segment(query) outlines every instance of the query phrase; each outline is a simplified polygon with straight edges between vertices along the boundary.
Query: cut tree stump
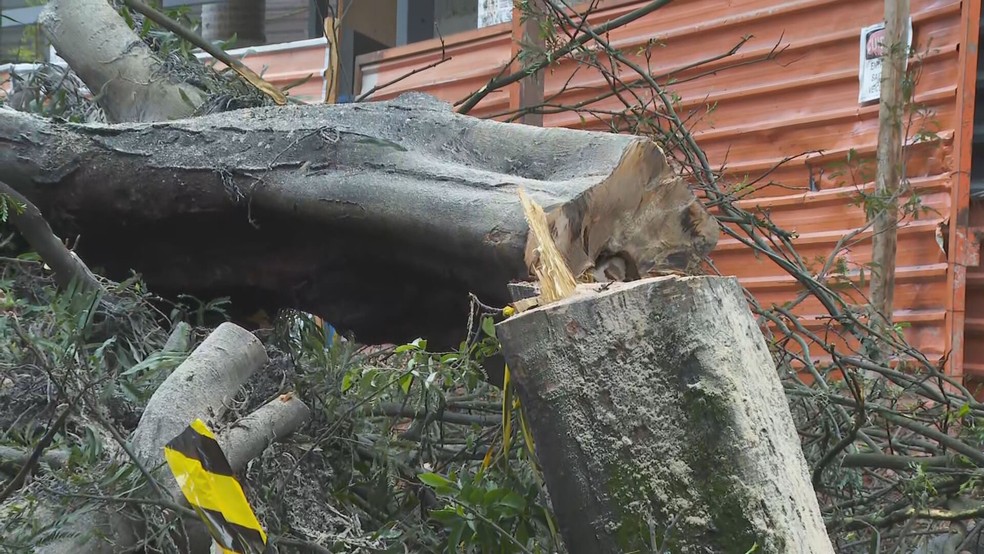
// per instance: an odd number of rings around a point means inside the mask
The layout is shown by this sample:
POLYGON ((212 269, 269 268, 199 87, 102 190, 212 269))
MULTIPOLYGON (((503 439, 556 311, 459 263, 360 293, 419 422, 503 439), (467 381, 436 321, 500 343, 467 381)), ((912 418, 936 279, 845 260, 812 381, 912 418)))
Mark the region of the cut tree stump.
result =
POLYGON ((686 553, 771 553, 833 553, 777 371, 736 279, 713 277, 662 277, 609 285, 581 285, 572 297, 514 316, 499 324, 497 331, 532 432, 550 497, 566 544, 571 554, 598 554, 654 551, 662 544, 667 551, 686 553))
POLYGON ((140 273, 154 292, 167 296, 186 293, 202 298, 231 295, 234 306, 248 310, 294 307, 319 315, 365 344, 400 343, 424 336, 435 346, 457 347, 463 337, 471 292, 488 304, 504 305, 510 300, 505 286, 512 280, 528 280, 535 255, 516 190, 521 187, 546 210, 558 245, 575 275, 596 267, 617 268, 629 279, 656 270, 693 268, 715 246, 719 228, 684 182, 671 170, 659 146, 643 137, 499 123, 455 114, 448 105, 426 95, 408 94, 393 101, 365 104, 290 106, 241 110, 170 122, 92 125, 58 123, 0 108, 0 171, 7 183, 37 205, 59 236, 81 237, 76 250, 89 266, 111 278, 125 278, 131 269, 140 273))

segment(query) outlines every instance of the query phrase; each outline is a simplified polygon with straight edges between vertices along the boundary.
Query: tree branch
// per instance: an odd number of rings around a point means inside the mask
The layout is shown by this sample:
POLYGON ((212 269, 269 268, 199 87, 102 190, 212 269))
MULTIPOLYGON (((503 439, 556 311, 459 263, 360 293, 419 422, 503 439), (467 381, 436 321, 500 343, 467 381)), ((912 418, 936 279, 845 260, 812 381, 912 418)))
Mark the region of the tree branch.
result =
POLYGON ((103 286, 89 269, 76 254, 68 249, 54 233, 38 208, 29 200, 4 182, 0 180, 0 195, 12 200, 19 205, 9 212, 9 219, 28 243, 54 272, 55 281, 61 289, 68 289, 73 282, 78 283, 83 290, 105 292, 103 286))

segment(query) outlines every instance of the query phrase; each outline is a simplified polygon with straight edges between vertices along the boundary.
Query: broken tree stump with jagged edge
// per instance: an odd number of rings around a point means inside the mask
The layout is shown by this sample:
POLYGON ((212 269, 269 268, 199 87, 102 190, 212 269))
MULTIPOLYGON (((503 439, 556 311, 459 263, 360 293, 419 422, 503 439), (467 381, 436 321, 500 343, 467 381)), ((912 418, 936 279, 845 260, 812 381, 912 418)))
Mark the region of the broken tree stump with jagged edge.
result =
POLYGON ((602 554, 663 549, 676 553, 770 553, 832 553, 800 444, 776 369, 763 337, 748 308, 740 286, 735 278, 670 276, 606 285, 580 285, 574 296, 511 317, 498 325, 497 333, 535 440, 536 450, 565 543, 571 554, 602 554))

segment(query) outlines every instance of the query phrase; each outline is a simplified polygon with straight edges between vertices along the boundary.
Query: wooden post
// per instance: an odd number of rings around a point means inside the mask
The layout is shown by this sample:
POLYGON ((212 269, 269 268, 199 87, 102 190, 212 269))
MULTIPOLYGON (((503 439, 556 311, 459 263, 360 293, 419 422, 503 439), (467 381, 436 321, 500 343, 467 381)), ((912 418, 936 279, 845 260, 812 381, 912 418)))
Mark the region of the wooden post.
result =
POLYGON ((701 552, 833 554, 780 379, 762 333, 751 313, 737 278, 671 276, 610 284, 580 285, 573 296, 513 316, 497 325, 497 334, 535 440, 536 451, 565 545, 571 554, 613 554, 625 552, 653 552, 661 542, 667 552, 701 552))
POLYGON ((908 22, 910 14, 910 0, 885 0, 885 15, 884 52, 880 92, 879 127, 877 154, 876 199, 883 204, 875 216, 873 230, 872 277, 870 296, 873 324, 886 328, 891 327, 893 314, 898 222, 898 194, 904 173, 902 152, 904 138, 902 134, 905 104, 903 85, 908 55, 908 22))
MULTIPOLYGON (((545 45, 539 26, 539 19, 546 14, 542 0, 530 0, 527 5, 534 13, 524 21, 523 12, 518 1, 513 9, 512 24, 512 53, 515 60, 511 69, 513 72, 523 70, 523 63, 516 55, 524 48, 538 52, 542 52, 545 45)), ((516 112, 528 108, 542 105, 544 97, 544 74, 542 69, 510 86, 509 96, 510 102, 510 110, 516 112)), ((529 113, 520 117, 517 122, 529 125, 542 126, 544 117, 539 113, 529 113)))
POLYGON ((329 63, 324 76, 326 80, 325 99, 325 104, 336 104, 338 99, 340 70, 339 53, 340 31, 339 23, 342 17, 342 0, 338 0, 337 7, 337 13, 333 13, 324 19, 324 33, 328 44, 329 52, 329 63))

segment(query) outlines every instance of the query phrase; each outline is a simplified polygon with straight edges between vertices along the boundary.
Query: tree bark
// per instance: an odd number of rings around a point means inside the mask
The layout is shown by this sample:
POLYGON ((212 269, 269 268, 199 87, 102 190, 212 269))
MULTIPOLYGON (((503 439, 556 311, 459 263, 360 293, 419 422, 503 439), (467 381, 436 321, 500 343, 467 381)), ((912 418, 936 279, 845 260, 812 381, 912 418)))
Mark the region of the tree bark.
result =
POLYGON ((657 144, 640 137, 504 124, 454 114, 447 105, 413 93, 391 102, 259 108, 166 123, 106 126, 57 124, 9 110, 0 110, 0 166, 8 183, 42 208, 55 230, 84 236, 79 254, 95 269, 101 267, 112 278, 136 269, 158 294, 232 295, 234 305, 251 308, 297 307, 321 316, 366 343, 398 343, 422 336, 454 348, 462 338, 469 292, 500 306, 508 302, 507 282, 527 279, 535 255, 516 190, 522 186, 546 210, 559 248, 576 275, 618 259, 629 280, 655 270, 693 268, 716 244, 718 227, 687 187, 670 169, 657 144))
POLYGON ((190 116, 204 100, 202 92, 196 88, 171 78, 161 62, 130 28, 106 0, 50 0, 43 9, 39 18, 40 25, 57 51, 86 84, 110 122, 139 121, 143 122, 167 120, 190 116))
POLYGON ((231 427, 218 435, 218 441, 232 469, 237 472, 243 471, 248 463, 260 455, 271 444, 294 432, 309 420, 311 416, 310 409, 294 394, 286 394, 278 397, 239 420, 231 427))
MULTIPOLYGON (((264 347, 254 335, 230 322, 217 327, 168 377, 154 393, 144 410, 132 440, 134 453, 143 462, 154 468, 163 462, 163 446, 182 432, 197 417, 209 422, 220 419, 246 380, 269 361, 264 347)), ((168 478, 169 487, 177 491, 173 478, 168 478)))
POLYGON ((498 335, 535 439, 536 449, 564 540, 570 553, 670 552, 695 553, 775 553, 832 553, 783 389, 763 337, 748 308, 736 278, 663 277, 609 286, 581 285, 574 296, 512 317, 498 325, 498 335))
POLYGON ((8 205, 9 219, 32 248, 53 271, 55 281, 62 290, 70 289, 73 282, 81 291, 92 292, 106 292, 98 280, 76 254, 67 248, 52 231, 48 223, 34 204, 0 180, 0 197, 5 197, 16 205, 8 205))

